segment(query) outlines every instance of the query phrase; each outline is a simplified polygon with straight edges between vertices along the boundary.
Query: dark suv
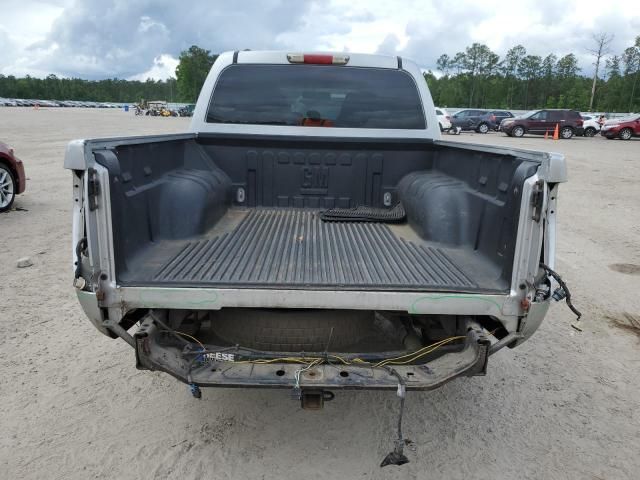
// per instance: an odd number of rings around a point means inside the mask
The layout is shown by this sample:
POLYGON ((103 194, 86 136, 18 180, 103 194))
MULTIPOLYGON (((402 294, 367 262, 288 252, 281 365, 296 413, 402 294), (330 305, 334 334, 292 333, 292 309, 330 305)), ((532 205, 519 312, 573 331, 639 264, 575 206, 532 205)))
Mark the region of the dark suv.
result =
POLYGON ((498 130, 502 120, 513 118, 515 117, 511 112, 503 110, 494 110, 489 112, 489 117, 493 116, 492 120, 495 125, 494 130, 498 130))
POLYGON ((497 130, 502 119, 514 117, 511 113, 503 110, 493 110, 493 111, 477 109, 462 110, 453 115, 451 122, 453 127, 459 127, 463 130, 474 130, 479 133, 486 133, 491 130, 497 130))
POLYGON ((565 139, 571 139, 575 134, 579 136, 583 134, 583 120, 579 112, 571 110, 565 110, 559 109, 555 110, 549 109, 531 111, 521 116, 503 120, 499 128, 509 136, 521 137, 526 133, 542 135, 546 133, 553 134, 557 124, 559 130, 559 137, 565 139))
MULTIPOLYGON (((474 130, 478 131, 479 126, 481 122, 481 118, 489 112, 485 110, 468 109, 459 111, 454 114, 451 119, 452 127, 458 127, 463 130, 474 130)), ((486 133, 487 129, 482 133, 486 133)))

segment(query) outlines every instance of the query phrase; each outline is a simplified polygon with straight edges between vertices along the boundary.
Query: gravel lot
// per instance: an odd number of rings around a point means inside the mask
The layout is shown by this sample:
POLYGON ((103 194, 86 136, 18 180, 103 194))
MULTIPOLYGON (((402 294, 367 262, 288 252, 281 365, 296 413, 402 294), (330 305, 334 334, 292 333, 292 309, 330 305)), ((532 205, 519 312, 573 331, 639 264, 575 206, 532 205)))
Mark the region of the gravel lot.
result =
POLYGON ((492 356, 486 378, 459 379, 434 392, 408 394, 404 434, 416 443, 408 465, 381 470, 377 465, 391 448, 398 405, 394 393, 341 393, 320 412, 301 411, 284 390, 204 390, 202 402, 192 399, 183 385, 164 374, 136 371, 133 351, 123 341, 112 341, 99 334, 83 316, 71 286, 70 208, 71 180, 62 163, 66 142, 73 138, 177 132, 187 128, 188 119, 139 117, 116 110, 4 108, 0 110, 0 139, 12 145, 25 162, 29 180, 27 192, 15 201, 16 210, 0 216, 0 335, 2 339, 0 366, 0 477, 8 479, 266 478, 347 479, 358 478, 511 479, 637 479, 640 471, 640 335, 622 326, 640 320, 640 310, 634 296, 640 289, 640 142, 582 138, 555 142, 536 137, 517 139, 497 134, 467 134, 445 137, 455 141, 492 143, 563 152, 568 158, 570 182, 560 188, 558 268, 572 287, 576 305, 585 313, 582 334, 571 328, 572 315, 564 305, 556 304, 538 333, 527 344, 492 356), (18 270, 16 260, 28 255, 35 265, 18 270))

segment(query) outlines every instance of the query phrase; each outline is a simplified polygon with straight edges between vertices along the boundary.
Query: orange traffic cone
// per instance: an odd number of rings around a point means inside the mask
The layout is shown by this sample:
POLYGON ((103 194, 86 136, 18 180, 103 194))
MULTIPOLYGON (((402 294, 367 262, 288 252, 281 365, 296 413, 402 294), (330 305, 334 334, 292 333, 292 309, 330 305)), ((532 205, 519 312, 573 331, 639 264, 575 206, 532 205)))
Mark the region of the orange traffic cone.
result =
POLYGON ((548 139, 548 130, 546 130, 545 133, 544 138, 545 140, 548 139))
POLYGON ((556 124, 553 136, 553 140, 558 140, 559 138, 559 128, 558 124, 556 124))

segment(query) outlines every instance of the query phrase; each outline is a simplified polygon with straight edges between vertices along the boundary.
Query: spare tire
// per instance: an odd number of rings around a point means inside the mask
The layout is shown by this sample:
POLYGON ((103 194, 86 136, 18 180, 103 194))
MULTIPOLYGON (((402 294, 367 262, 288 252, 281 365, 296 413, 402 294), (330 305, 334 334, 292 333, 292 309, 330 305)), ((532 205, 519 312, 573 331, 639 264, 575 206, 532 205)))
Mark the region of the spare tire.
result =
POLYGON ((340 351, 357 342, 369 332, 375 316, 373 311, 346 310, 297 309, 223 309, 211 314, 211 328, 220 339, 232 344, 265 351, 296 352, 322 352, 329 346, 330 351, 340 351))

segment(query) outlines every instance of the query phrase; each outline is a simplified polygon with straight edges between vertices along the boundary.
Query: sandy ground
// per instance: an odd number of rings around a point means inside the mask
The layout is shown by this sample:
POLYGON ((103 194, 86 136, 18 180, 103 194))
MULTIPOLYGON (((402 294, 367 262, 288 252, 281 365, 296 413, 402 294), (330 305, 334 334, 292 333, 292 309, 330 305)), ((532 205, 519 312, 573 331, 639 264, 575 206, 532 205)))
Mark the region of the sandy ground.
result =
POLYGON ((567 155, 571 180, 560 191, 558 266, 572 288, 577 306, 584 311, 584 333, 570 328, 571 316, 565 305, 556 304, 534 339, 514 350, 502 351, 490 360, 488 376, 457 380, 434 392, 408 394, 405 435, 416 443, 408 465, 381 470, 377 465, 391 448, 398 404, 393 393, 342 392, 320 412, 301 411, 285 391, 205 389, 202 401, 192 400, 185 386, 160 373, 137 372, 133 352, 123 341, 112 341, 96 332, 78 307, 71 284, 70 217, 71 180, 62 166, 65 143, 72 138, 176 132, 187 128, 188 119, 139 118, 121 111, 64 109, 44 110, 0 108, 0 139, 11 144, 25 161, 29 179, 28 191, 15 202, 16 210, 0 216, 0 478, 12 479, 266 478, 344 479, 363 478, 498 479, 637 479, 640 473, 640 337, 616 324, 640 315, 636 294, 640 289, 640 275, 612 270, 611 264, 640 265, 640 141, 609 141, 599 138, 552 142, 537 138, 514 139, 495 134, 465 134, 449 139, 562 151, 567 155), (34 266, 17 270, 16 259, 30 255, 34 266))

